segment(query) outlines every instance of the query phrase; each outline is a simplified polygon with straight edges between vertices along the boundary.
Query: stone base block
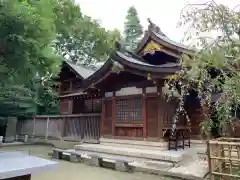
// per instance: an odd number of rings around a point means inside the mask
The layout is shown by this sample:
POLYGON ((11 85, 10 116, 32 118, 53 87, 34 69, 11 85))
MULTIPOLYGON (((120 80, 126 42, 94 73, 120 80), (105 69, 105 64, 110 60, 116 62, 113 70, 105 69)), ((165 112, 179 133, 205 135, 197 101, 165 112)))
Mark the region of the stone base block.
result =
POLYGON ((115 161, 108 159, 104 159, 100 160, 100 165, 103 167, 111 169, 115 169, 115 161))
POLYGON ((70 155, 70 161, 73 162, 83 162, 83 157, 82 159, 80 155, 70 155))
POLYGON ((70 162, 78 162, 78 159, 76 155, 70 155, 69 159, 70 157, 70 162))
POLYGON ((62 153, 63 152, 55 151, 54 149, 52 156, 53 158, 57 159, 61 159, 62 153))
POLYGON ((116 162, 115 167, 115 168, 117 171, 126 172, 130 172, 131 171, 129 166, 128 163, 120 162, 116 162))
POLYGON ((83 160, 84 164, 92 166, 99 167, 100 166, 99 161, 99 159, 97 158, 92 158, 94 157, 90 158, 83 157, 83 160))

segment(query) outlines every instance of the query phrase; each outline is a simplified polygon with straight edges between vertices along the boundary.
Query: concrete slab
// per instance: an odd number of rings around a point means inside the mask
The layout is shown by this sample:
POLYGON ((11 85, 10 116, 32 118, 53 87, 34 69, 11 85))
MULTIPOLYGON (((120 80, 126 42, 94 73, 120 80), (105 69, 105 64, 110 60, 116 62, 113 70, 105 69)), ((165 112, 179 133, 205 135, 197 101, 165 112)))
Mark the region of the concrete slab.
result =
POLYGON ((6 179, 21 176, 27 175, 47 170, 55 169, 57 166, 57 162, 47 160, 33 156, 30 156, 24 153, 18 152, 1 152, 0 155, 0 160, 1 158, 0 165, 0 179, 6 179))
POLYGON ((80 145, 76 145, 75 148, 76 150, 80 150, 94 152, 104 153, 117 155, 121 155, 126 156, 143 158, 156 160, 160 160, 174 162, 179 162, 183 159, 184 151, 181 150, 177 151, 172 150, 168 151, 169 150, 161 151, 154 149, 141 149, 126 147, 107 146, 99 144, 82 144, 80 145))

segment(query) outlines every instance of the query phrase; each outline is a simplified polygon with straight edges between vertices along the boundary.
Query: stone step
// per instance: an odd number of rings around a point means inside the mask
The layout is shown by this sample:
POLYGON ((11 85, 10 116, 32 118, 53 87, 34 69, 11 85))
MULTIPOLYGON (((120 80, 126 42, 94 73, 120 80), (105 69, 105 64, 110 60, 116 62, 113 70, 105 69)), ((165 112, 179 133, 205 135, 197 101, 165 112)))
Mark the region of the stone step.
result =
POLYGON ((148 149, 150 148, 156 150, 167 150, 168 148, 168 144, 166 143, 160 146, 149 146, 145 145, 133 144, 124 144, 109 142, 102 142, 99 144, 106 146, 122 147, 130 148, 143 149, 148 149))
MULTIPOLYGON (((87 165, 94 166, 99 166, 113 169, 118 171, 131 172, 143 172, 163 176, 168 176, 167 179, 173 179, 169 177, 173 177, 174 179, 199 180, 204 180, 205 177, 208 171, 207 161, 205 161, 198 159, 192 159, 189 161, 183 160, 184 164, 181 166, 174 166, 174 163, 156 160, 145 159, 142 157, 137 157, 139 158, 133 157, 125 156, 96 152, 71 149, 65 150, 57 149, 53 149, 53 154, 55 158, 59 158, 75 162, 81 162, 87 165), (62 153, 59 155, 57 152, 62 153)), ((194 155, 189 152, 188 155, 190 156, 194 155)), ((195 151, 195 149, 192 150, 195 151)))
POLYGON ((144 141, 128 140, 118 139, 102 138, 100 138, 100 144, 117 144, 124 145, 122 144, 129 145, 133 145, 145 147, 165 147, 167 146, 167 142, 160 142, 144 141))
POLYGON ((181 150, 177 151, 172 150, 170 151, 165 151, 153 149, 152 150, 149 146, 149 149, 143 149, 126 147, 112 146, 107 146, 99 144, 82 144, 80 145, 76 145, 75 148, 77 150, 93 152, 110 154, 113 155, 119 155, 137 158, 141 158, 154 160, 161 161, 166 161, 175 163, 179 162, 183 159, 184 151, 181 150))
POLYGON ((70 161, 76 161, 75 157, 76 158, 81 161, 85 161, 78 158, 87 159, 94 159, 99 161, 99 165, 109 167, 113 169, 117 164, 122 163, 130 169, 126 170, 127 171, 132 170, 130 171, 134 170, 135 166, 133 165, 138 164, 142 164, 156 168, 161 168, 159 169, 167 170, 173 167, 173 163, 169 162, 158 161, 150 160, 142 158, 136 158, 123 156, 106 154, 107 153, 100 153, 85 151, 83 151, 71 149, 68 150, 54 149, 52 154, 51 155, 55 158, 59 159, 60 158, 70 161), (56 152, 61 153, 61 154, 57 155, 56 152), (78 157, 75 156, 78 155, 78 157))

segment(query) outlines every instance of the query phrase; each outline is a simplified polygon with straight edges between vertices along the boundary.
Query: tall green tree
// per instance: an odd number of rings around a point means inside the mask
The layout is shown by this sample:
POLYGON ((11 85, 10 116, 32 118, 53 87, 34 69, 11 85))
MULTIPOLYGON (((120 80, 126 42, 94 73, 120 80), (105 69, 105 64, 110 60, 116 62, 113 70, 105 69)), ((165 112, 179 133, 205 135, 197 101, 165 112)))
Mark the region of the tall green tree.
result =
POLYGON ((95 20, 88 16, 82 14, 79 6, 74 4, 71 0, 61 0, 56 4, 55 9, 56 16, 58 17, 56 21, 57 33, 56 43, 58 52, 64 57, 69 60, 76 63, 80 63, 86 65, 91 65, 99 61, 105 61, 115 46, 115 42, 120 38, 120 34, 118 30, 109 31, 100 26, 99 22, 95 20))
POLYGON ((0 117, 11 116, 22 116, 39 114, 57 113, 57 109, 56 94, 53 88, 54 84, 51 80, 57 75, 60 69, 61 60, 64 58, 77 62, 79 61, 84 64, 88 65, 94 61, 105 60, 114 46, 116 40, 120 35, 119 31, 108 31, 101 27, 98 22, 93 20, 89 17, 83 15, 80 10, 79 6, 74 5, 71 0, 43 0, 39 1, 33 0, 17 0, 13 1, 3 0, 0 3, 0 22, 1 28, 0 35, 0 117))
POLYGON ((0 117, 8 116, 29 115, 36 113, 36 105, 37 101, 36 96, 36 89, 35 87, 37 74, 43 85, 43 80, 47 79, 57 72, 60 60, 55 51, 53 42, 56 36, 54 23, 56 18, 53 9, 52 1, 45 0, 37 1, 24 1, 20 0, 12 1, 4 0, 0 2, 0 23, 1 27, 0 36, 0 60, 1 64, 0 73, 0 117))
POLYGON ((197 92, 206 120, 202 124, 202 130, 206 133, 213 132, 213 130, 219 134, 221 129, 233 119, 237 115, 237 111, 240 103, 240 50, 240 15, 238 7, 231 9, 229 7, 210 1, 209 3, 189 5, 182 11, 181 18, 181 25, 188 25, 193 31, 186 33, 188 40, 196 36, 202 50, 191 56, 184 55, 182 58, 182 70, 177 73, 176 79, 171 79, 166 83, 165 90, 168 97, 177 97, 179 101, 179 106, 173 119, 174 123, 177 123, 180 114, 185 113, 184 103, 191 89, 197 92), (210 36, 212 37, 206 36, 206 32, 214 33, 218 33, 218 37, 210 36), (212 111, 208 111, 214 108, 214 118, 212 115, 212 111), (219 98, 215 98, 215 94, 219 94, 219 98), (181 86, 181 90, 175 88, 181 86))
POLYGON ((136 48, 140 38, 143 32, 143 28, 140 22, 136 8, 133 6, 131 6, 128 10, 127 12, 126 19, 124 23, 124 41, 125 47, 129 50, 133 50, 136 48))

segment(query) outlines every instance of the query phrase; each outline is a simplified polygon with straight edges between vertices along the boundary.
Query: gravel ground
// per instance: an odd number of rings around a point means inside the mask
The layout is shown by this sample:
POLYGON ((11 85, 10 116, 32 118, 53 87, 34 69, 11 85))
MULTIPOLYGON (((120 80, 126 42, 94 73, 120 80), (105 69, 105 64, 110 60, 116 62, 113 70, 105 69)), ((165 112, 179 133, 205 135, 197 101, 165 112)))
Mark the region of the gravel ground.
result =
MULTIPOLYGON (((77 163, 72 163, 65 161, 59 161, 59 165, 57 169, 53 171, 45 172, 37 174, 32 175, 32 180, 99 180, 97 179, 104 180, 158 180, 172 180, 171 178, 159 177, 159 176, 143 174, 141 173, 128 173, 120 172, 108 169, 87 166, 83 164, 77 163)), ((32 145, 28 146, 22 146, 8 147, 0 148, 0 151, 20 151, 25 152, 38 157, 45 158, 45 159, 50 158, 46 155, 53 149, 49 146, 43 146, 35 145, 30 146, 32 145)))

